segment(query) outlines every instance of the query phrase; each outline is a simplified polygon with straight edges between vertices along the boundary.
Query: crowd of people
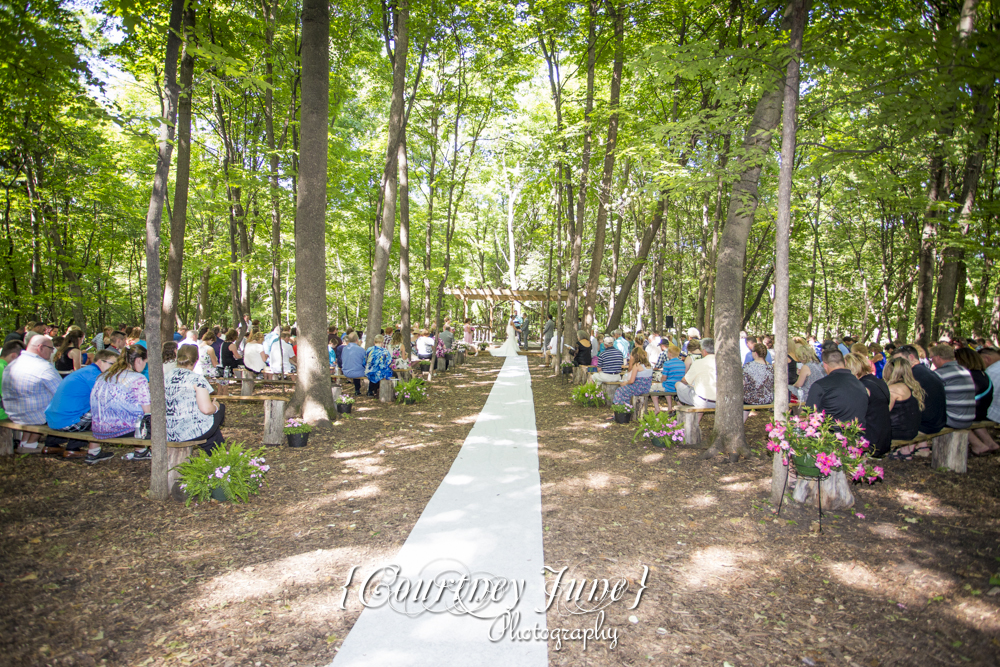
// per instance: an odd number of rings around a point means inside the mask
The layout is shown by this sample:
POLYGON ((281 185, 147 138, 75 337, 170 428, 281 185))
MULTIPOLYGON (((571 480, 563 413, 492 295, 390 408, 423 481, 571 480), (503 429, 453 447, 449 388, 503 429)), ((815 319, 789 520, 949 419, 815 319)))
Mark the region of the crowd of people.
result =
MULTIPOLYGON (((0 355, 0 418, 22 425, 41 425, 66 435, 62 438, 50 438, 44 447, 39 434, 22 430, 17 454, 54 453, 93 464, 113 458, 113 452, 101 448, 101 440, 125 437, 148 437, 148 421, 151 408, 147 346, 144 333, 139 327, 104 328, 84 349, 84 331, 72 326, 62 336, 56 326, 31 322, 6 336, 0 355), (90 432, 92 439, 80 440, 82 432, 90 432)), ((198 441, 207 452, 225 442, 220 430, 225 418, 225 407, 211 397, 214 390, 207 378, 223 374, 241 365, 248 326, 222 332, 219 328, 194 332, 181 327, 172 340, 163 344, 167 439, 173 442, 198 441)), ((152 459, 150 447, 139 447, 125 455, 125 460, 140 461, 152 459)))
MULTIPOLYGON (((967 429, 974 423, 989 420, 1000 423, 1000 397, 996 398, 994 388, 1000 381, 1000 350, 985 339, 945 339, 926 350, 918 345, 866 344, 846 335, 839 339, 790 338, 786 360, 776 360, 787 365, 790 404, 809 407, 845 422, 856 420, 863 426, 877 456, 890 454, 892 440, 912 440, 919 434, 935 434, 946 428, 967 429)), ((635 394, 666 393, 667 410, 673 407, 673 394, 680 403, 699 408, 715 408, 717 395, 717 374, 714 339, 700 337, 699 331, 693 327, 677 339, 651 331, 632 334, 617 330, 604 337, 584 329, 578 330, 576 344, 569 347, 573 364, 595 367, 588 380, 595 383, 619 382, 612 403, 627 404, 635 394)), ((746 351, 743 364, 744 420, 751 414, 750 406, 774 404, 774 378, 773 337, 740 334, 746 351)), ((970 432, 970 452, 978 457, 1000 449, 986 428, 978 428, 970 432)), ((905 460, 930 455, 929 443, 901 447, 890 456, 905 460)), ((548 353, 556 353, 554 338, 546 341, 548 353)), ((660 412, 659 397, 653 396, 654 410, 660 412)))

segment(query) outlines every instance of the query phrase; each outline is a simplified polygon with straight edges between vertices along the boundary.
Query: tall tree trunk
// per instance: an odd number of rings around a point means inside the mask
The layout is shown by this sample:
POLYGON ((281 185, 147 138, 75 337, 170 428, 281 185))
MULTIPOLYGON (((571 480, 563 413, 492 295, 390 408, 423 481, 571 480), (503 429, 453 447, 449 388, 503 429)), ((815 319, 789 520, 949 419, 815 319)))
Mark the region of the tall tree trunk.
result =
POLYGON ((612 331, 619 328, 630 292, 638 277, 644 265, 649 251, 665 216, 669 200, 665 192, 661 192, 650 222, 645 230, 641 241, 639 245, 634 263, 623 280, 615 299, 614 308, 608 321, 607 330, 612 331))
POLYGON ((194 64, 194 56, 188 45, 194 35, 195 13, 193 6, 189 6, 184 9, 183 21, 184 39, 181 57, 179 86, 181 91, 178 103, 177 132, 177 163, 173 206, 170 212, 170 241, 167 260, 167 274, 164 286, 160 327, 162 340, 171 341, 178 318, 178 300, 182 276, 187 206, 190 175, 191 143, 192 91, 194 64))
POLYGON ((151 400, 151 441, 152 453, 150 497, 155 500, 166 501, 171 493, 168 483, 169 465, 167 455, 165 390, 163 374, 160 322, 162 299, 160 271, 160 233, 162 213, 165 201, 171 161, 178 101, 180 91, 176 78, 184 0, 172 0, 165 52, 164 83, 165 98, 164 113, 158 136, 158 157, 146 219, 146 268, 147 278, 146 319, 145 324, 147 339, 150 396, 151 400))
MULTIPOLYGON (((430 162, 428 176, 427 220, 425 234, 423 266, 423 282, 424 298, 422 308, 423 324, 424 328, 430 328, 431 300, 431 294, 430 273, 432 265, 432 250, 434 203, 436 191, 436 161, 437 157, 439 128, 437 107, 431 115, 431 129, 430 162)), ((408 346, 410 341, 406 341, 408 346)))
MULTIPOLYGON (((774 323, 774 354, 773 358, 774 384, 774 423, 784 422, 789 410, 788 367, 786 362, 788 353, 789 306, 789 254, 791 223, 791 205, 797 124, 796 115, 799 93, 800 61, 804 28, 808 14, 807 6, 811 0, 795 0, 791 3, 792 15, 792 26, 789 46, 792 52, 787 68, 785 80, 782 119, 782 139, 776 229, 774 323)), ((783 452, 775 452, 772 459, 772 503, 780 501, 788 471, 782 460, 783 452)))
POLYGON ((399 144, 398 157, 399 180, 400 216, 400 263, 399 267, 401 307, 400 312, 401 328, 404 347, 408 354, 410 350, 411 326, 411 291, 409 265, 409 237, 410 229, 408 183, 408 168, 406 132, 404 128, 399 144))
POLYGON ((302 7, 302 101, 300 126, 302 134, 295 233, 295 263, 296 311, 298 326, 297 351, 297 380, 294 396, 285 413, 291 415, 301 410, 303 419, 311 424, 326 424, 334 413, 327 350, 326 260, 325 229, 327 194, 327 133, 329 98, 329 4, 322 0, 304 0, 302 7))
MULTIPOLYGON (((591 115, 593 108, 596 49, 597 0, 589 0, 588 6, 589 16, 588 21, 587 76, 585 105, 583 118, 584 126, 583 146, 581 158, 581 176, 576 205, 576 221, 572 233, 572 245, 570 261, 569 291, 567 307, 567 316, 565 324, 567 339, 576 340, 569 337, 578 328, 579 320, 579 277, 582 255, 583 237, 590 162, 592 133, 591 115)), ((571 197, 566 206, 571 206, 571 197)))
POLYGON ((279 158, 277 153, 274 128, 273 91, 274 36, 276 24, 277 1, 262 0, 266 24, 265 29, 265 39, 267 50, 265 68, 265 81, 267 85, 265 92, 265 130, 268 154, 271 215, 271 319, 272 327, 281 324, 280 252, 281 236, 280 221, 279 158))
MULTIPOLYGON (((717 404, 715 416, 715 442, 702 456, 708 458, 720 452, 728 453, 731 459, 751 455, 746 444, 743 423, 743 397, 742 350, 739 336, 743 303, 742 285, 747 243, 758 201, 758 187, 761 168, 772 142, 772 131, 777 127, 781 112, 784 76, 780 75, 760 99, 746 133, 741 154, 733 159, 738 163, 735 170, 740 175, 732 187, 726 222, 721 238, 716 272, 714 333, 717 371, 717 404)), ((783 32, 790 28, 787 16, 782 25, 783 32)))
POLYGON ((372 346, 381 326, 382 321, 385 283, 394 232, 397 202, 398 147, 405 127, 404 108, 404 92, 408 46, 408 25, 409 7, 408 0, 402 0, 394 7, 383 6, 384 11, 390 12, 392 17, 390 22, 393 27, 394 46, 392 54, 393 81, 390 104, 388 145, 385 170, 382 177, 382 212, 381 229, 375 246, 375 260, 371 278, 366 336, 366 347, 372 346))
MULTIPOLYGON (((592 259, 586 286, 584 324, 588 329, 592 329, 594 322, 599 280, 602 271, 605 246, 606 226, 612 191, 612 180, 617 151, 617 138, 619 119, 618 111, 624 56, 624 40, 625 8, 623 2, 616 7, 613 3, 608 3, 608 10, 614 20, 615 47, 609 103, 610 111, 601 184, 598 196, 598 209, 592 259)), ((580 190, 580 195, 585 199, 585 187, 580 190)), ((582 218, 582 212, 578 209, 578 215, 582 218)))

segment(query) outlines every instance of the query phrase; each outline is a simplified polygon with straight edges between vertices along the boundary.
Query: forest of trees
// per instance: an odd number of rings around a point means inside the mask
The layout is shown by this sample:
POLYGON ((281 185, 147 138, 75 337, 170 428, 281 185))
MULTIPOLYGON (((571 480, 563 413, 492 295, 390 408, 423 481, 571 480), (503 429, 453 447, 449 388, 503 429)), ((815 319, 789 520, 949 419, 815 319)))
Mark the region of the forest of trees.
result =
MULTIPOLYGON (((754 0, 651 2, 363 0, 330 5, 325 225, 326 319, 359 328, 397 321, 429 326, 446 314, 485 321, 487 305, 442 296, 451 286, 568 290, 581 296, 571 305, 588 324, 659 329, 670 315, 678 326, 714 330, 717 255, 734 211, 750 214, 738 322, 751 332, 772 330, 782 84, 791 53, 785 5, 754 0), (764 123, 768 98, 778 103, 764 123)), ((998 6, 975 0, 861 0, 807 5, 791 198, 790 331, 802 333, 849 332, 871 339, 927 339, 943 334, 1000 335, 1000 272, 996 272, 1000 151, 998 6)), ((85 326, 144 322, 146 306, 145 224, 162 117, 170 96, 163 84, 169 2, 10 0, 0 4, 0 175, 5 192, 0 248, 0 320, 7 331, 30 319, 85 326)), ((299 2, 186 0, 178 33, 176 140, 165 200, 160 248, 167 326, 259 318, 266 323, 296 321, 296 201, 306 174, 304 96, 318 92, 303 43, 303 6, 299 2)))

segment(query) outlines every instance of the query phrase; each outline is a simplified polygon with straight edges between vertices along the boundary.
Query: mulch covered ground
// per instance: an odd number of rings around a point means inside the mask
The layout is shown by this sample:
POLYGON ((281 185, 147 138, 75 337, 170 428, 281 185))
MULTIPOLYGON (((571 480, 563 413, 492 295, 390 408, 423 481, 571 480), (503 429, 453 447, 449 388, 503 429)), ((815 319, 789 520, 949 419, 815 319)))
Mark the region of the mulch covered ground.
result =
MULTIPOLYGON (((632 440, 631 428, 603 421, 610 411, 574 406, 564 380, 532 368, 540 451, 546 564, 574 578, 629 579, 629 593, 606 607, 602 629, 618 631, 617 646, 602 641, 549 643, 551 665, 820 665, 995 664, 1000 651, 1000 595, 991 596, 990 576, 1000 571, 998 512, 1000 457, 972 459, 968 476, 933 472, 927 462, 886 464, 886 484, 857 490, 859 518, 849 511, 826 517, 822 536, 809 532, 816 510, 786 506, 776 521, 768 505, 770 461, 699 461, 700 448, 678 447, 664 452, 632 440), (644 565, 650 569, 640 604, 629 611, 644 565)), ((307 449, 268 449, 269 487, 247 505, 156 503, 145 498, 150 464, 113 461, 93 466, 29 456, 0 463, 0 663, 16 665, 328 665, 361 609, 355 602, 340 610, 344 574, 356 564, 364 569, 391 560, 445 474, 487 397, 502 360, 480 358, 435 380, 428 402, 406 407, 359 399, 354 416, 325 433, 313 433, 307 449)), ((227 435, 254 444, 261 438, 261 408, 230 405, 227 435)), ((547 615, 549 628, 593 629, 596 614, 571 614, 564 603, 547 615)), ((747 422, 751 442, 762 443, 764 417, 747 422)), ((702 426, 710 442, 711 417, 702 426)))

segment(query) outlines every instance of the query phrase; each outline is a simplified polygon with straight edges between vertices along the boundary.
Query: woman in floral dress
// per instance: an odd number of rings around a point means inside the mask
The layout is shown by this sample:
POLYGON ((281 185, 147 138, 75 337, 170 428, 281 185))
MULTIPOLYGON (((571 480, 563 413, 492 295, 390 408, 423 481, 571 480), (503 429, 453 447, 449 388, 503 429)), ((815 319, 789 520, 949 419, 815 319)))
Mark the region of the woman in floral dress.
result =
MULTIPOLYGON (((768 350, 762 343, 756 343, 752 350, 753 360, 743 365, 744 393, 744 405, 764 405, 772 403, 774 399, 774 375, 773 368, 765 362, 768 350)), ((749 416, 750 411, 744 410, 744 423, 749 416)))
POLYGON ((629 356, 629 365, 628 370, 613 398, 613 404, 618 405, 630 404, 632 397, 649 393, 651 387, 653 372, 644 349, 637 345, 632 350, 629 356))
POLYGON ((378 396, 379 388, 381 380, 387 380, 393 378, 392 359, 389 350, 383 347, 384 336, 380 334, 375 336, 373 346, 367 350, 366 357, 365 374, 369 381, 368 396, 378 396))

